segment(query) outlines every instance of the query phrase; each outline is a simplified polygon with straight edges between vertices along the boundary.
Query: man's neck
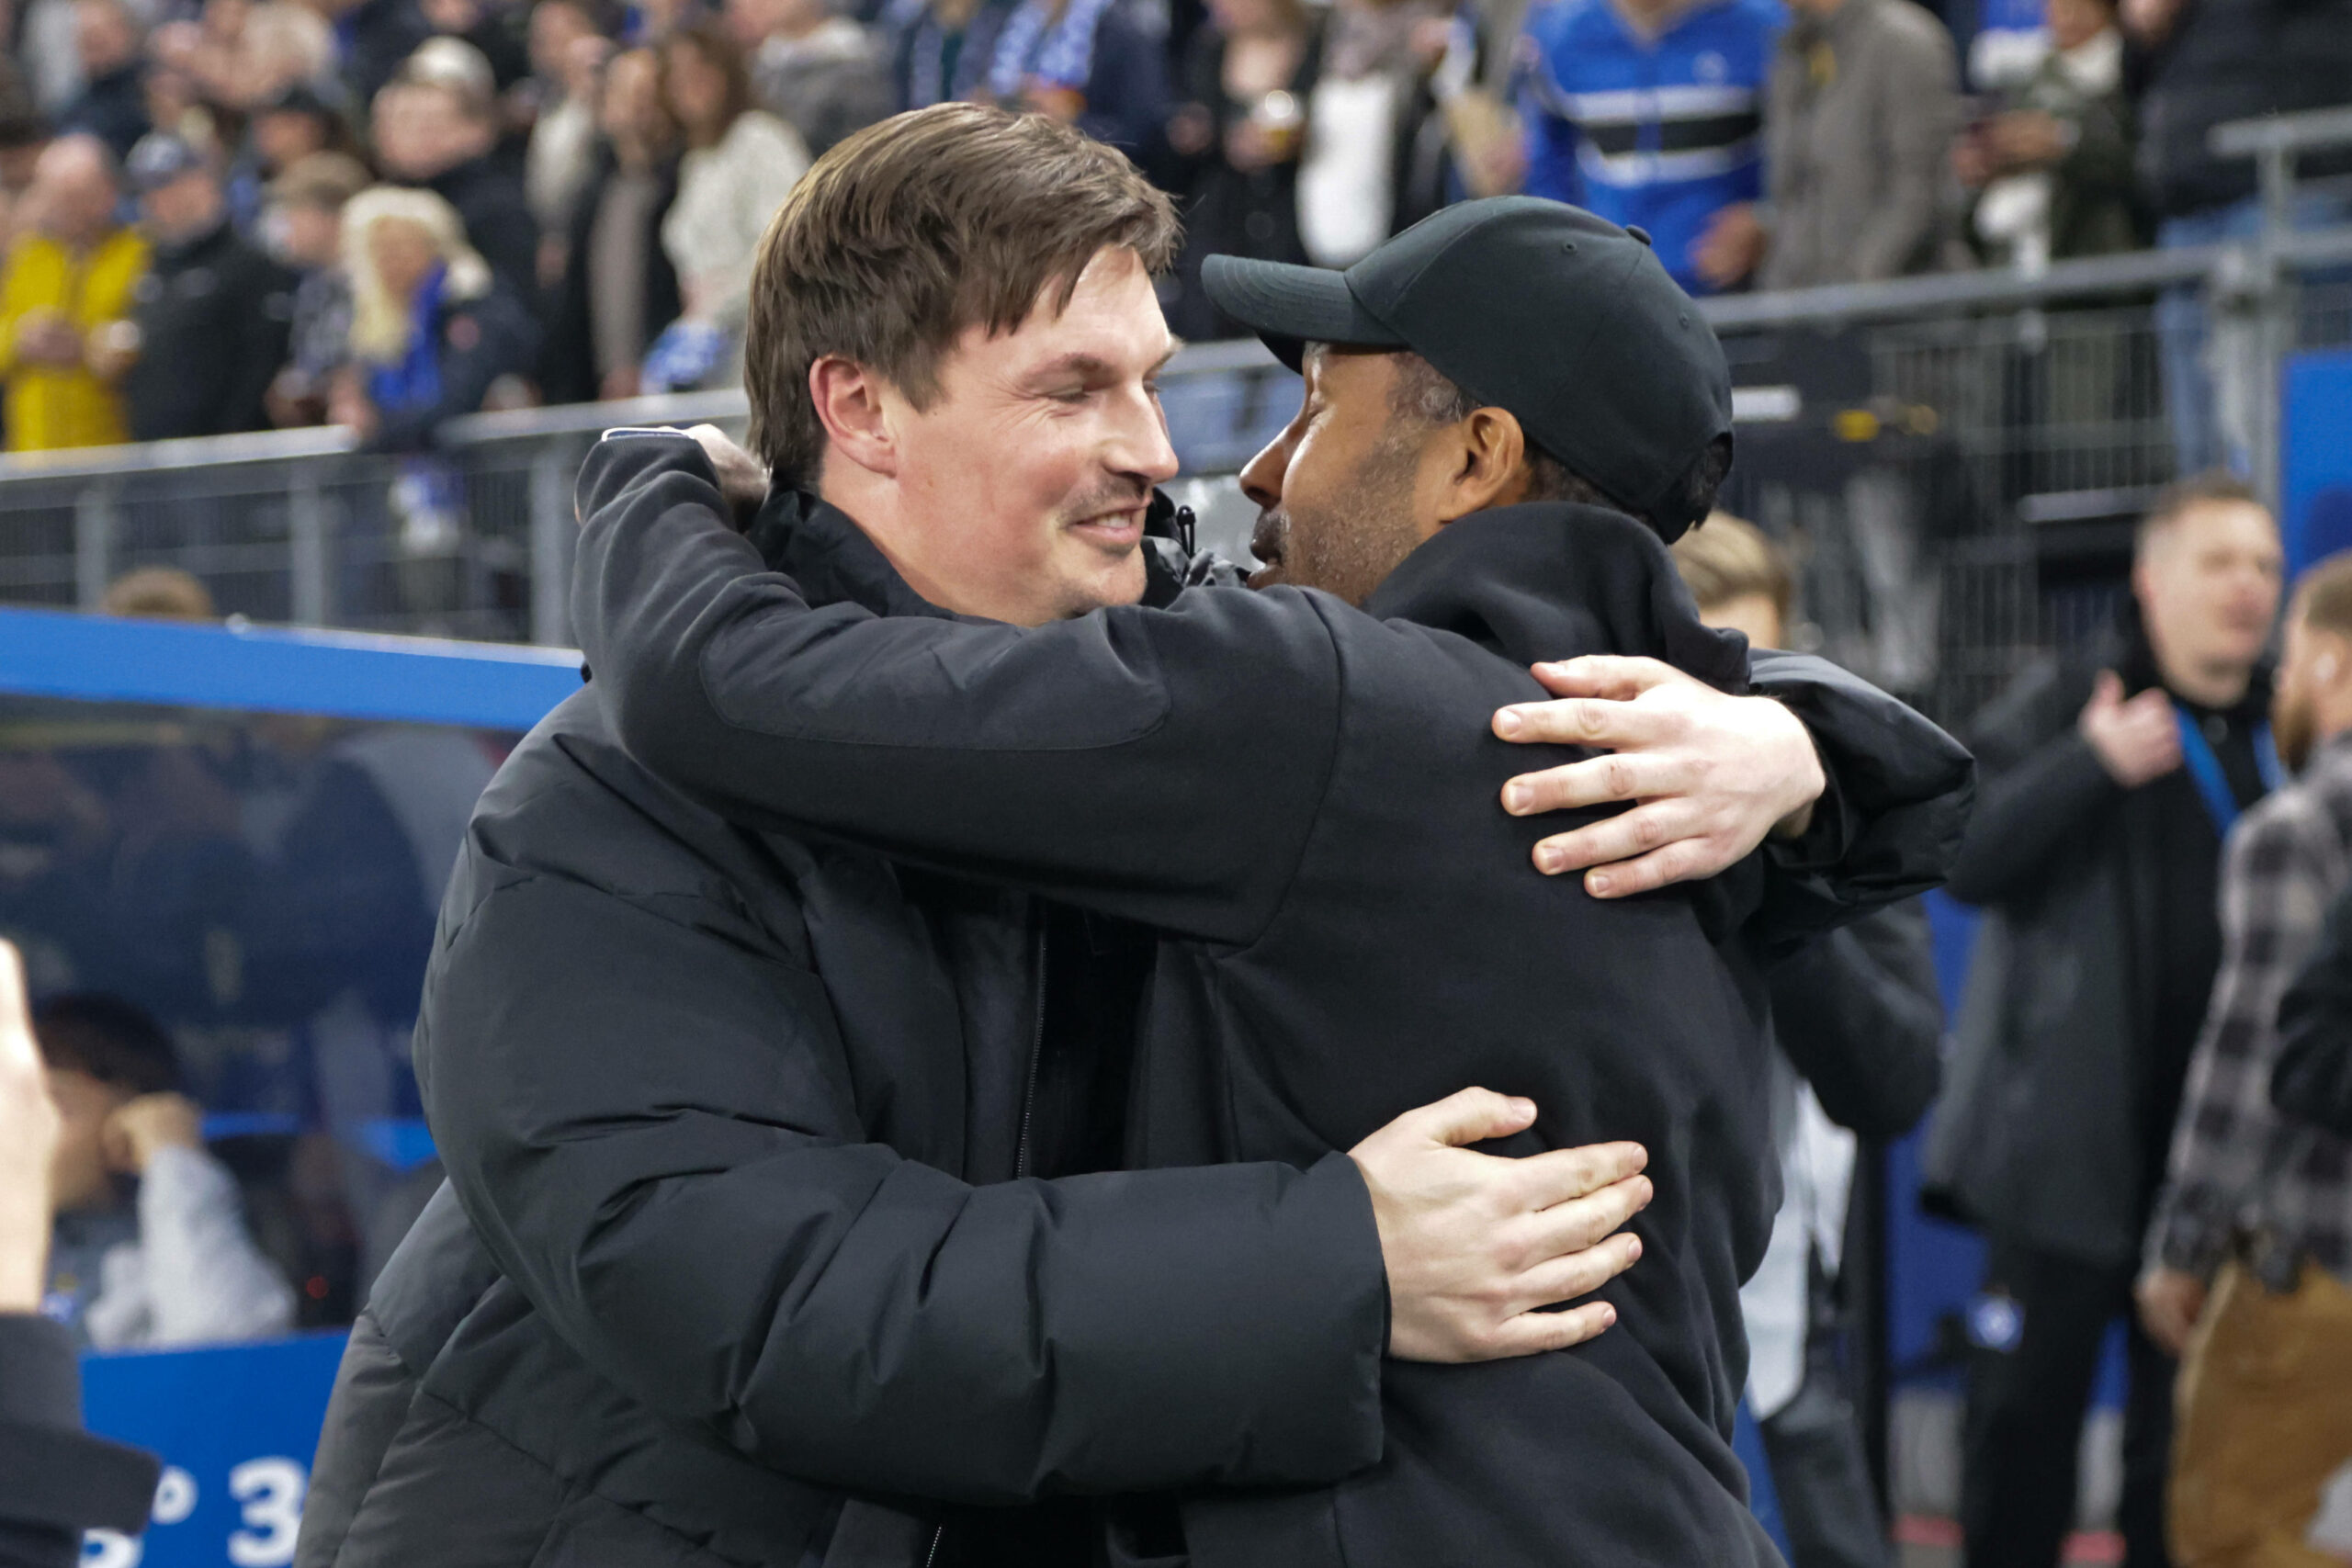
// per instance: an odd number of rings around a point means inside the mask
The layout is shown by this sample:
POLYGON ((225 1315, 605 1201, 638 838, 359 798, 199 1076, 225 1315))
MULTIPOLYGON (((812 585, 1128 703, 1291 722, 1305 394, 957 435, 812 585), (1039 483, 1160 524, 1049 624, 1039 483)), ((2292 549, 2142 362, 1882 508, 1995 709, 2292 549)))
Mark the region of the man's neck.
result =
POLYGON ((952 584, 924 569, 921 552, 916 549, 895 486, 850 464, 828 464, 826 474, 814 488, 818 499, 844 515, 870 541, 910 588, 925 602, 959 614, 990 615, 987 609, 964 603, 952 584))
POLYGON ((2196 664, 2184 660, 2168 660, 2160 649, 2155 655, 2158 673, 2166 688, 2178 696, 2204 707, 2218 709, 2232 707, 2245 696, 2252 678, 2252 667, 2234 664, 2196 664))

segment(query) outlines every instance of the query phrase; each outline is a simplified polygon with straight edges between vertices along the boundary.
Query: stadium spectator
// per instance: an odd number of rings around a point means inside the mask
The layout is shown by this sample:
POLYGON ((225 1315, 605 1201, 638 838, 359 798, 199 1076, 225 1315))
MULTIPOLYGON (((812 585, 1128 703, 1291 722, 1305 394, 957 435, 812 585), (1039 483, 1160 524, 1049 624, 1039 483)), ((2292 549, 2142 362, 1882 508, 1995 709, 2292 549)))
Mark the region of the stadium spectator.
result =
POLYGON ((2352 881, 2352 555, 2316 566, 2300 586, 2290 612, 2273 710, 2279 756, 2299 776, 2245 813, 2227 839, 2221 886, 2222 961, 2189 1072, 2137 1293, 2144 1330, 2181 1361, 2169 1517, 2171 1547, 2181 1568, 2228 1568, 2324 1559, 2304 1544, 2330 1477, 2352 1456, 2352 1143, 2279 1116, 2269 1106, 2281 993, 2318 941, 2330 902, 2352 881))
POLYGON ((646 350, 682 309, 677 275, 661 243, 661 229, 677 188, 678 131, 662 101, 656 51, 640 48, 615 57, 605 73, 599 110, 605 145, 590 186, 575 213, 563 276, 551 302, 548 340, 540 371, 543 393, 550 403, 636 396, 646 350))
POLYGON ((659 49, 663 105, 681 127, 687 149, 681 161, 676 195, 662 225, 662 245, 680 283, 683 314, 653 344, 643 369, 647 390, 679 389, 709 384, 736 383, 754 250, 771 218, 810 162, 798 134, 782 119, 752 105, 744 54, 718 25, 700 23, 674 31, 659 49))
POLYGON ((2075 1514, 2078 1438, 2104 1337, 2117 1315, 2127 1317, 2130 1373, 2120 1524, 2131 1563, 2162 1563, 2173 1378, 2170 1359, 2131 1320, 2131 1294, 2185 1078, 2222 951, 2216 910, 2222 835, 2273 785, 2265 645, 2278 604, 2282 555, 2274 520, 2243 484, 2206 475, 2164 491, 2140 525, 2129 598, 2114 632, 2086 656, 2034 670, 1972 728, 1984 789, 1950 885, 1954 896, 1987 908, 1960 1019, 1951 1089, 1936 1119, 1925 1162, 1928 1180, 1987 1233, 1984 1292, 1970 1311, 1971 1363, 1962 1521, 1972 1562, 2054 1563, 2075 1514))
POLYGON ((347 361, 352 311, 350 282, 339 265, 341 217, 345 205, 369 185, 366 169, 356 160, 337 152, 317 152, 296 163, 271 186, 269 195, 274 249, 278 260, 297 272, 286 364, 272 381, 266 402, 273 423, 284 426, 322 423, 334 378, 347 361))
POLYGON ((113 616, 209 623, 220 620, 217 605, 204 583, 191 573, 175 567, 150 566, 125 572, 108 584, 100 606, 101 613, 113 616))
POLYGON ((387 181, 426 188, 457 210, 468 242, 519 301, 530 299, 536 290, 537 234, 521 177, 506 160, 498 157, 498 124, 493 78, 486 61, 469 44, 442 37, 423 45, 375 100, 373 126, 378 165, 387 181))
POLYGON ((2272 1102, 2282 1114, 2328 1131, 2339 1138, 2352 1139, 2352 887, 2333 903, 2320 944, 2289 988, 2278 1010, 2280 1048, 2271 1084, 2272 1102))
POLYGON ((356 106, 373 107, 381 90, 391 82, 416 50, 435 34, 417 0, 314 0, 334 27, 339 46, 337 72, 346 101, 356 106))
POLYGON ((724 16, 738 43, 747 51, 755 100, 796 128, 813 157, 819 157, 844 137, 895 112, 898 106, 888 60, 876 37, 851 18, 835 14, 825 0, 727 0, 724 16))
POLYGON ((1449 8, 1440 0, 1334 0, 1325 25, 1319 74, 1307 98, 1305 150, 1298 175, 1300 234, 1308 259, 1326 267, 1350 265, 1405 225, 1401 186, 1417 130, 1416 110, 1425 108, 1421 83, 1445 45, 1449 8))
MULTIPOLYGON (((1762 1263, 1740 1292, 1750 1352, 1747 1400, 1758 1421, 1796 1568, 1885 1568, 1891 1560, 1857 1416, 1846 1392, 1836 1297, 1860 1137, 1888 1139, 1906 1134, 1926 1111, 1939 1087, 1942 1010, 1924 909, 1914 901, 1875 912, 1789 956, 1771 974, 1773 1130, 1784 1195, 1762 1263)), ((1755 648, 1783 647, 1792 606, 1793 576, 1780 548, 1750 524, 1719 513, 1676 541, 1670 550, 1705 624, 1743 631, 1755 648)))
POLYGON ((1762 190, 1762 99, 1786 13, 1772 0, 1555 0, 1531 14, 1526 28, 1532 47, 1522 113, 1528 140, 1525 188, 1530 193, 1583 206, 1620 224, 1645 228, 1671 276, 1695 294, 1743 282, 1753 257, 1717 232, 1748 223, 1762 190))
POLYGON ((268 428, 265 396, 285 358, 293 310, 294 278, 239 234, 231 222, 222 181, 209 153, 169 133, 155 132, 134 147, 128 169, 153 250, 150 269, 136 289, 137 355, 121 379, 131 434, 141 442, 268 428))
POLYGON ((83 1529, 103 1528, 136 1534, 147 1522, 161 1467, 153 1457, 84 1435, 71 1334, 39 1313, 45 1292, 53 1173, 62 1131, 27 1010, 23 965, 14 946, 0 941, 0 1561, 15 1568, 71 1568, 83 1561, 83 1529))
MULTIPOLYGON (((2139 105, 2138 165, 2144 196, 2157 220, 2156 243, 2165 249, 2250 238, 2264 223, 2252 158, 2222 156, 2210 146, 2210 132, 2221 123, 2258 116, 2352 104, 2352 0, 2128 0, 2120 14, 2124 29, 2148 54, 2139 105)), ((2213 387, 2202 284, 2190 282, 2166 290, 2157 308, 2165 395, 2180 470, 2226 466, 2245 473, 2251 462, 2249 409, 2222 407, 2213 387)), ((2334 175, 2352 175, 2352 149, 2304 154, 2291 222, 2297 229, 2323 228, 2352 220, 2352 188, 2334 175)))
POLYGON ((349 365, 337 376, 330 398, 330 416, 377 449, 409 452, 425 449, 444 420, 481 410, 496 381, 528 369, 537 345, 537 326, 515 296, 469 244, 455 209, 431 191, 379 186, 352 200, 343 213, 341 254, 354 289, 349 365))
POLYGON ((1707 240, 1702 272, 1724 279, 1754 271, 1760 287, 1780 288, 1880 279, 1964 264, 1967 256, 1945 214, 1949 150, 1962 121, 1954 47, 1941 22, 1910 0, 1793 0, 1794 15, 1772 59, 1765 108, 1766 206, 1733 208, 1707 240))
POLYGON ((986 83, 989 95, 1008 107, 1041 113, 1069 123, 1148 165, 1158 161, 1168 107, 1166 26, 1131 0, 1019 0, 997 37, 986 83))
POLYGON ((2112 0, 2048 0, 2044 13, 2052 48, 2031 76, 2007 96, 2000 112, 1967 129, 1953 148, 1954 173, 1975 195, 1972 220, 1977 234, 2000 258, 2034 271, 2048 261, 2138 249, 2143 244, 2133 167, 2133 122, 2123 83, 2123 44, 2112 0))
POLYGON ((1011 0, 888 0, 881 17, 881 28, 890 43, 898 107, 904 111, 947 102, 973 100, 983 93, 998 35, 1012 10, 1011 0))
POLYGON ((529 48, 534 67, 537 110, 526 152, 525 185, 540 246, 536 276, 540 288, 552 288, 561 276, 564 244, 577 203, 594 176, 599 150, 596 109, 600 75, 611 46, 598 28, 587 0, 538 0, 529 14, 529 48))
POLYGON ((205 0, 198 19, 170 22, 157 28, 150 41, 150 53, 155 62, 187 73, 206 102, 240 118, 272 103, 291 87, 318 81, 332 63, 333 37, 324 20, 311 7, 285 0, 205 0))
POLYGON ((1295 264, 1307 260, 1298 231, 1297 171, 1305 113, 1319 66, 1321 28, 1299 0, 1210 0, 1208 21, 1193 33, 1182 84, 1185 100, 1170 118, 1166 132, 1173 186, 1184 198, 1185 247, 1178 261, 1179 296, 1170 311, 1170 325, 1182 335, 1202 340, 1240 335, 1239 330, 1216 310, 1199 282, 1202 262, 1209 254, 1225 254, 1295 264))
POLYGON ((9 63, 0 57, 0 255, 5 254, 18 227, 20 204, 30 187, 38 158, 51 138, 49 126, 33 103, 29 92, 9 63))
POLYGON ((108 995, 74 994, 51 998, 34 1010, 34 1027, 61 1115, 52 1200, 56 1214, 44 1311, 95 1348, 162 1347, 254 1339, 283 1332, 294 1320, 294 1293, 246 1234, 234 1178, 203 1148, 198 1109, 182 1094, 170 1039, 144 1011, 108 995))
POLYGON ((149 265, 144 238, 117 220, 120 192, 115 163, 105 143, 85 133, 60 137, 41 152, 25 204, 34 209, 34 228, 13 243, 0 287, 0 373, 6 380, 6 429, 9 451, 37 451, 119 443, 130 438, 117 380, 128 364, 134 289, 149 265))
POLYGON ((88 133, 100 139, 119 160, 150 128, 140 28, 122 0, 74 0, 74 39, 84 85, 78 96, 60 112, 58 124, 62 131, 88 133))
POLYGON ((231 168, 229 192, 232 218, 250 238, 260 239, 257 230, 266 203, 268 185, 300 160, 323 151, 354 155, 360 150, 343 117, 309 84, 297 83, 262 103, 248 118, 243 141, 231 168))
POLYGON ((437 36, 467 44, 480 54, 491 72, 493 96, 526 82, 533 71, 526 28, 515 25, 521 9, 490 0, 419 0, 437 36))

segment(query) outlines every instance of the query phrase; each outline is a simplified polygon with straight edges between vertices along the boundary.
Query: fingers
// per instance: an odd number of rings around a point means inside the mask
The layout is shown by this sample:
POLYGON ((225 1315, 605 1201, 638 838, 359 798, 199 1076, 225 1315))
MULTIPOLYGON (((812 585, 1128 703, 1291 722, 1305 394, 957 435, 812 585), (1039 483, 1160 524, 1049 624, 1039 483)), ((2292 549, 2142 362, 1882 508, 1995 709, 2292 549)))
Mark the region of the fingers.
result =
POLYGON ((1637 1143, 1622 1142, 1554 1150, 1510 1161, 1516 1184, 1513 1191, 1528 1210, 1544 1211, 1587 1197, 1640 1174, 1646 1168, 1646 1149, 1637 1143))
POLYGON ((1591 1247, 1551 1260, 1530 1270, 1513 1283, 1513 1307, 1521 1312, 1532 1312, 1587 1296, 1630 1269, 1642 1257, 1643 1247, 1638 1236, 1627 1235, 1611 1237, 1591 1247))
POLYGON ((1698 808, 1688 796, 1650 801, 1634 809, 1539 841, 1531 853, 1536 868, 1548 874, 1613 864, 1691 840, 1705 829, 1698 808))
POLYGON ((1585 1196, 1557 1203, 1531 1217, 1525 1228, 1527 1267, 1532 1269, 1591 1248, 1621 1230, 1653 1200, 1655 1187, 1647 1176, 1639 1174, 1618 1180, 1585 1196))
POLYGON ((38 1052, 33 1043, 21 954, 13 943, 0 939, 0 1057, 12 1066, 38 1066, 38 1052))
POLYGON ((1607 698, 1566 698, 1555 701, 1512 705, 1498 711, 1493 719, 1494 732, 1503 739, 1522 743, 1553 743, 1591 748, 1636 749, 1660 745, 1679 738, 1687 727, 1687 716, 1667 705, 1636 705, 1628 700, 1607 698))
POLYGON ((1586 873, 1583 885, 1589 895, 1598 899, 1625 898, 1680 883, 1718 874, 1739 858, 1741 853, 1726 850, 1717 840, 1685 839, 1634 859, 1619 862, 1586 873))
POLYGON ((1459 1091, 1444 1100, 1402 1115, 1389 1125, 1419 1140, 1447 1146, 1458 1146, 1519 1133, 1533 1122, 1536 1111, 1533 1102, 1476 1087, 1459 1091))
POLYGON ((1592 655, 1560 662, 1535 663, 1531 670, 1536 680, 1559 697, 1594 697, 1622 702, 1660 685, 1690 681, 1690 677, 1660 660, 1640 657, 1592 655))
POLYGON ((1615 1324, 1616 1309, 1604 1301, 1557 1313, 1526 1313, 1507 1321, 1488 1340, 1481 1351, 1464 1359, 1473 1360, 1507 1359, 1572 1348, 1593 1338, 1615 1324))
POLYGON ((1638 752, 1612 752, 1583 761, 1514 777, 1504 784, 1501 798, 1506 810, 1515 816, 1534 815, 1631 800, 1690 795, 1702 783, 1699 768, 1690 757, 1638 752))

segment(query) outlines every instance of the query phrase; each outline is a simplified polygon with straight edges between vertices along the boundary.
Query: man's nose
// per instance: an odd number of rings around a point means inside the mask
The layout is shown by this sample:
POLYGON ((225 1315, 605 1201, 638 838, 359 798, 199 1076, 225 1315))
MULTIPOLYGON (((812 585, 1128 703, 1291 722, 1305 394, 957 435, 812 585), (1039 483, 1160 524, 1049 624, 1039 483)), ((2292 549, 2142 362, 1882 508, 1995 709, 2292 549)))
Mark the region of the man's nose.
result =
POLYGON ((1118 472, 1136 475, 1153 488, 1173 479, 1181 468, 1170 437, 1164 412, 1156 399, 1147 395, 1134 412, 1121 421, 1111 467, 1118 472))
POLYGON ((1273 509, 1282 503, 1283 479, 1289 457, 1290 446, 1287 430, 1252 457, 1240 473, 1238 483, 1244 494, 1262 511, 1273 509))

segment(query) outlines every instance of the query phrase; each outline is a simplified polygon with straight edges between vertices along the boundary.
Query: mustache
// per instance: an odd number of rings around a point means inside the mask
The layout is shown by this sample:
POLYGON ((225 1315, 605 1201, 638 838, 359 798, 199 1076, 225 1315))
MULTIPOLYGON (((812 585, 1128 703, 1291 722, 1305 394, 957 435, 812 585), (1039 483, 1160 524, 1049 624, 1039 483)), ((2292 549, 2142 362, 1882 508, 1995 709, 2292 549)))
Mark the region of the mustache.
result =
POLYGON ((1064 518, 1070 523, 1089 521, 1111 512, 1137 510, 1148 505, 1151 499, 1150 486, 1135 483, 1114 483, 1084 496, 1064 508, 1064 518))
POLYGON ((1262 563, 1281 558, 1286 553, 1291 520, 1289 513, 1280 506, 1263 509, 1252 529, 1250 544, 1252 552, 1262 563))

